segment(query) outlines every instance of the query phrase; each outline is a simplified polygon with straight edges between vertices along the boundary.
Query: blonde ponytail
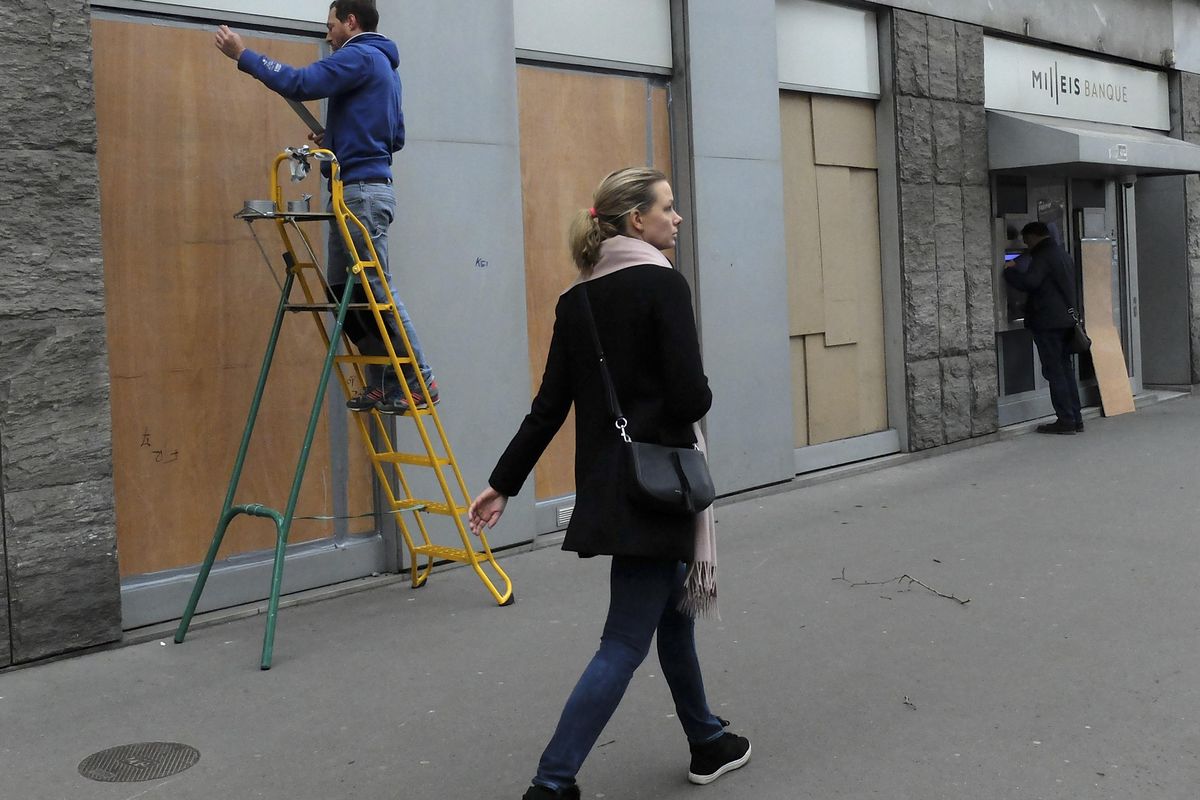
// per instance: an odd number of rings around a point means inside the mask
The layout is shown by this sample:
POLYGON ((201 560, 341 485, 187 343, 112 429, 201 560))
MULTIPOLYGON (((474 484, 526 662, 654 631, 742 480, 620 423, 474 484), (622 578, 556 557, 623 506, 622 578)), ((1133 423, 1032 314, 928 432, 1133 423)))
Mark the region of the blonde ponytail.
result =
POLYGON ((570 224, 568 238, 572 258, 579 271, 588 272, 598 263, 602 244, 605 240, 624 233, 624 216, 636 210, 646 210, 656 200, 655 185, 668 179, 661 171, 643 167, 632 167, 613 172, 603 180, 593 195, 593 208, 577 211, 570 224))
POLYGON ((600 220, 593 215, 590 209, 577 211, 572 220, 569 228, 568 237, 572 258, 577 268, 582 271, 589 271, 599 261, 601 243, 608 237, 602 233, 600 220))

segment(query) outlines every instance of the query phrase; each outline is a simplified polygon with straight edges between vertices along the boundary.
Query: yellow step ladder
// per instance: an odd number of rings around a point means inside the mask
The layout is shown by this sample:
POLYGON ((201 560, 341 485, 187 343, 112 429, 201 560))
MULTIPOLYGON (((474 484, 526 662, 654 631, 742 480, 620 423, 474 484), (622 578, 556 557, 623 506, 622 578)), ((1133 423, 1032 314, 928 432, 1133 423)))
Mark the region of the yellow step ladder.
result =
MULTIPOLYGON (((355 387, 367 387, 364 366, 387 365, 400 377, 403 365, 410 365, 425 398, 430 395, 366 226, 346 206, 338 161, 330 150, 304 147, 287 149, 274 158, 270 174, 272 201, 270 208, 245 207, 237 216, 251 225, 260 219, 273 221, 285 247, 283 258, 287 268, 274 324, 218 526, 174 639, 182 644, 230 520, 241 514, 273 519, 278 533, 261 668, 270 667, 287 537, 328 383, 334 370, 347 400, 355 387), (325 361, 287 507, 282 512, 260 504, 235 505, 233 501, 285 313, 310 312, 327 349, 325 361), (331 212, 292 210, 284 199, 279 167, 288 162, 293 181, 307 176, 311 159, 330 163, 331 212), (335 297, 302 223, 326 221, 337 226, 329 235, 340 235, 354 263, 340 299, 335 297), (373 316, 386 356, 367 356, 354 353, 343 326, 350 311, 373 316), (398 354, 387 329, 390 314, 404 350, 398 354), (376 297, 367 278, 376 276, 384 297, 376 297), (360 254, 351 232, 358 232, 368 251, 360 254), (362 290, 366 303, 350 302, 356 286, 362 290), (303 301, 293 301, 293 288, 298 284, 303 301), (326 314, 335 316, 332 330, 326 328, 326 314)), ((402 415, 413 422, 422 447, 418 453, 397 451, 387 419, 377 410, 353 413, 371 462, 410 555, 409 566, 413 588, 424 586, 436 562, 457 562, 470 565, 498 605, 505 606, 514 602, 512 582, 496 561, 485 535, 480 534, 478 551, 464 520, 471 499, 435 405, 417 407, 406 379, 398 380, 410 410, 402 415), (428 528, 429 514, 451 519, 463 547, 433 545, 428 528), (439 492, 432 498, 415 497, 405 467, 431 470, 439 492), (412 526, 419 532, 421 544, 414 542, 412 526)))

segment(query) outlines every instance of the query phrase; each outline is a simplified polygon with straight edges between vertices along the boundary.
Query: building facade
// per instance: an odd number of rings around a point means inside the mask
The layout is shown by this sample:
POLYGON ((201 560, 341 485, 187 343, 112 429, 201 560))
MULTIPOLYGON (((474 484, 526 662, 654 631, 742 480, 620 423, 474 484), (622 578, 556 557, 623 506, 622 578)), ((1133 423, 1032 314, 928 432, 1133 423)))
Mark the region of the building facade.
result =
MULTIPOLYGON (((714 475, 723 494, 755 489, 835 465, 967 440, 1050 412, 1019 298, 999 279, 1006 260, 1020 255, 1012 233, 1029 220, 1045 221, 1077 261, 1090 327, 1103 328, 1131 391, 1200 383, 1200 1, 948 2, 835 3, 822 0, 713 0, 528 0, 415 4, 380 0, 381 29, 400 45, 409 142, 394 164, 399 209, 391 230, 391 268, 439 377, 443 418, 471 489, 478 490, 528 405, 544 363, 555 298, 573 279, 565 245, 565 223, 605 173, 625 164, 652 164, 670 173, 686 223, 674 259, 691 281, 714 405, 707 422, 714 475)), ((0 199, 0 265, 9 288, 0 302, 0 556, 0 668, 120 639, 124 630, 179 617, 215 523, 278 291, 277 272, 233 212, 265 191, 270 158, 305 132, 289 108, 212 48, 212 27, 227 21, 255 48, 297 65, 321 58, 327 1, 52 0, 43 7, 11 9, 0 28, 4 149, 10 188, 0 199)), ((369 468, 339 404, 331 399, 302 494, 284 585, 288 592, 403 568, 392 524, 377 513, 369 468)), ((321 359, 318 335, 295 325, 283 342, 241 494, 268 504, 286 492, 321 359)), ((493 546, 516 545, 563 528, 572 509, 572 431, 564 429, 492 538, 493 546)), ((201 609, 255 601, 268 593, 271 531, 239 520, 214 572, 201 609)), ((1079 365, 1086 401, 1098 403, 1096 370, 1079 365)))

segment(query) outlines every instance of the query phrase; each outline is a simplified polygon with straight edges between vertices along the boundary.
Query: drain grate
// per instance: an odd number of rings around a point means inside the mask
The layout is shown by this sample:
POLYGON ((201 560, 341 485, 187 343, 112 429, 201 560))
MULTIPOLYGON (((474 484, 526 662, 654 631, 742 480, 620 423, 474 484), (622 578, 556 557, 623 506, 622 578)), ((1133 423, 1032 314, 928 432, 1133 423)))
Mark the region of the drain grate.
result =
POLYGON ((185 744, 166 742, 144 742, 113 747, 88 756, 77 766, 80 774, 94 781, 109 782, 135 782, 159 779, 182 772, 198 762, 201 753, 195 748, 185 744))

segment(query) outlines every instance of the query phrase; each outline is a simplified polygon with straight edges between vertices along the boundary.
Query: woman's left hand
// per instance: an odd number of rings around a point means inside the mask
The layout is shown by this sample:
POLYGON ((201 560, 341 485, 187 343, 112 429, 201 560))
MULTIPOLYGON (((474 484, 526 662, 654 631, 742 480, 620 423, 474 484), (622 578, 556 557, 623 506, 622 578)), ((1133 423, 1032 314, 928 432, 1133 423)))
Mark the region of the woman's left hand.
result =
POLYGON ((474 499, 468 510, 468 524, 474 534, 479 536, 485 527, 490 528, 494 527, 504 512, 508 498, 489 486, 474 499))

